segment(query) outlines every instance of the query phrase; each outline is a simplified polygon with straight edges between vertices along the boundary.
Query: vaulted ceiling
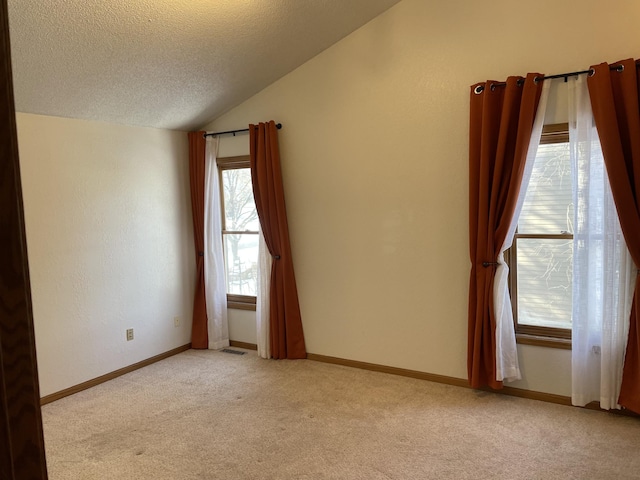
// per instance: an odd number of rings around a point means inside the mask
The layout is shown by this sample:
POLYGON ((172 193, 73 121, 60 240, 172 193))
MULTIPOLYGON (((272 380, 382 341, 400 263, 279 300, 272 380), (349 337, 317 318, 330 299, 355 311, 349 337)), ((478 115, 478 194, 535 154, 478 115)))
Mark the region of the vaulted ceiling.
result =
POLYGON ((9 0, 10 26, 16 110, 22 112, 182 130, 190 130, 198 128, 245 100, 338 41, 399 1, 395 0, 9 0))

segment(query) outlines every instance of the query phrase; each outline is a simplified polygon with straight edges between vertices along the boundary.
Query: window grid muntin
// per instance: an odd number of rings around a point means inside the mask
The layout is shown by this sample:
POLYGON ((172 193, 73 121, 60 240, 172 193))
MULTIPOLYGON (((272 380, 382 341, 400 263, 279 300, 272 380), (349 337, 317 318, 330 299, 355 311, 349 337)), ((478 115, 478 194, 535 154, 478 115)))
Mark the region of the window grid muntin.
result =
MULTIPOLYGON (((226 222, 223 176, 223 171, 228 170, 250 168, 250 156, 246 155, 244 156, 224 157, 216 159, 218 170, 220 190, 220 201, 222 230, 221 234, 224 247, 225 241, 224 236, 227 234, 253 234, 258 235, 259 231, 230 231, 226 230, 226 222)), ((227 307, 230 308, 256 311, 256 296, 227 293, 227 307)), ((224 252, 225 268, 225 278, 227 274, 227 251, 224 252)))
MULTIPOLYGON (((517 270, 517 240, 531 238, 536 239, 572 239, 574 235, 564 232, 557 234, 535 234, 533 233, 521 234, 516 230, 512 246, 507 253, 507 261, 510 267, 509 278, 509 283, 516 336, 519 337, 541 337, 552 341, 554 340, 563 341, 556 346, 566 348, 566 341, 571 339, 571 329, 556 328, 552 327, 521 324, 518 321, 518 299, 517 270)), ((568 123, 561 124, 545 125, 543 131, 539 144, 569 143, 568 123)))

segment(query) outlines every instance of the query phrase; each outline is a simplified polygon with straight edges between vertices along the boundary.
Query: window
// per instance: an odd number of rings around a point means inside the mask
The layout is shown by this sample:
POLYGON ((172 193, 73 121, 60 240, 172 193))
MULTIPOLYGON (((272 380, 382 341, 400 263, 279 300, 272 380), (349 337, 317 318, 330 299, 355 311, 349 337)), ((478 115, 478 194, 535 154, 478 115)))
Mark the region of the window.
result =
POLYGON ((229 308, 255 310, 257 286, 258 266, 259 222, 254 200, 251 177, 249 156, 217 158, 218 168, 220 174, 222 231, 227 287, 227 304, 229 308))
POLYGON ((510 268, 510 288, 518 341, 522 343, 547 343, 539 341, 539 337, 552 338, 555 345, 570 349, 572 306, 573 228, 573 210, 571 164, 569 150, 568 124, 545 126, 535 160, 513 243, 508 256, 510 268))

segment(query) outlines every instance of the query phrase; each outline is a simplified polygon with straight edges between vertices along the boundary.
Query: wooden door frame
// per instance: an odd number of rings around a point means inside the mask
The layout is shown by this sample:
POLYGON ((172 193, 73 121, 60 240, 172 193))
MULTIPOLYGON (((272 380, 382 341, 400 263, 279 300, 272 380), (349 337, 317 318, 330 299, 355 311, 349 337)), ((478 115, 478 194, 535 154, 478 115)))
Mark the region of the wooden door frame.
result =
POLYGON ((47 480, 47 475, 42 427, 29 276, 18 152, 11 65, 7 0, 0 0, 0 119, 0 480, 47 480))

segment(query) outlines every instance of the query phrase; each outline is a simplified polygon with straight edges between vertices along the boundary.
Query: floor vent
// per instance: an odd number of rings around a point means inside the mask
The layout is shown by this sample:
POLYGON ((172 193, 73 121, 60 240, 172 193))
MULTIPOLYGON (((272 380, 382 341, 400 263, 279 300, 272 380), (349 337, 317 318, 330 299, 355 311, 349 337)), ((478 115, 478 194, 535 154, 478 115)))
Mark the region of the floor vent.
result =
POLYGON ((243 355, 247 353, 246 352, 234 350, 232 349, 225 348, 221 350, 222 352, 227 353, 239 355, 243 355))

